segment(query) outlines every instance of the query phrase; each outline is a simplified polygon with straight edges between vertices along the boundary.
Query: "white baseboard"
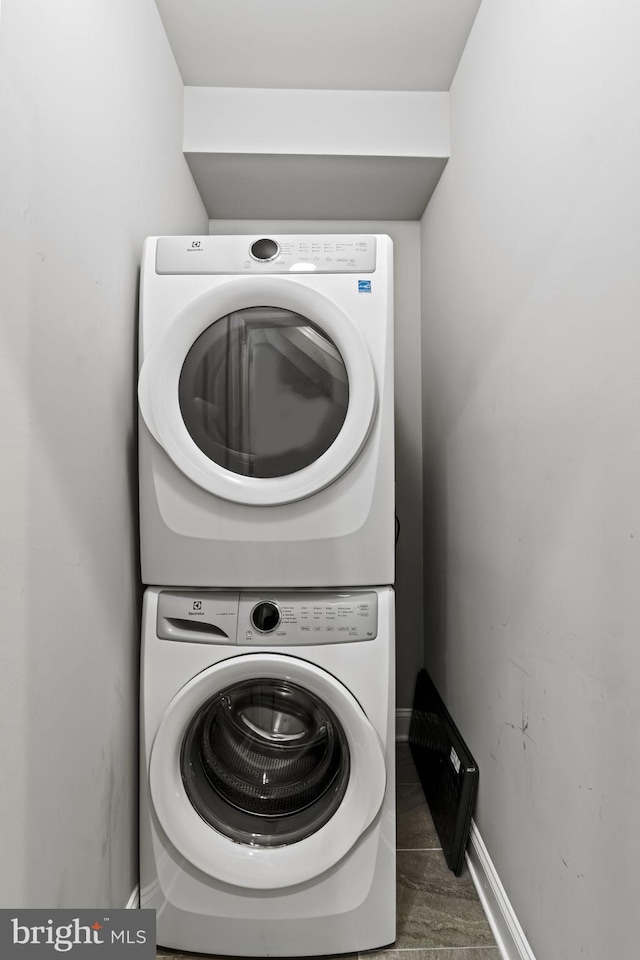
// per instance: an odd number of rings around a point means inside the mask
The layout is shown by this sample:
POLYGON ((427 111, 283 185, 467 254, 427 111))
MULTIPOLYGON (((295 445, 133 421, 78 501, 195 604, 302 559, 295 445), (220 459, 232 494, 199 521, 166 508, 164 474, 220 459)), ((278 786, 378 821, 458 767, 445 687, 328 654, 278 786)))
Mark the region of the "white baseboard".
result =
POLYGON ((125 909, 139 909, 140 905, 140 894, 139 885, 136 885, 126 905, 125 909))
POLYGON ((474 821, 472 821, 466 857, 468 867, 503 960, 536 960, 506 893, 480 834, 474 821))
POLYGON ((412 712, 411 708, 406 709, 396 709, 396 741, 407 741, 409 736, 409 730, 412 712))

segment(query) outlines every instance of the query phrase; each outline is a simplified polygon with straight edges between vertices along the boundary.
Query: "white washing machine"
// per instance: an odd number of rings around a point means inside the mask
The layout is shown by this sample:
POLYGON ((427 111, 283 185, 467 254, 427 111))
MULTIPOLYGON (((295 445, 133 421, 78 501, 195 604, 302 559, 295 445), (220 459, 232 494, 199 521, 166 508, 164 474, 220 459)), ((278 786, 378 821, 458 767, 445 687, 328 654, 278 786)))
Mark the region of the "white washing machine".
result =
POLYGON ((387 236, 177 237, 149 238, 144 247, 141 282, 139 408, 141 559, 143 583, 159 585, 265 587, 384 585, 394 582, 394 511, 392 242, 387 236))
POLYGON ((190 591, 147 589, 143 609, 141 773, 141 906, 157 910, 157 943, 178 950, 238 956, 307 956, 373 949, 395 940, 394 659, 394 595, 391 588, 330 593, 323 591, 190 591))

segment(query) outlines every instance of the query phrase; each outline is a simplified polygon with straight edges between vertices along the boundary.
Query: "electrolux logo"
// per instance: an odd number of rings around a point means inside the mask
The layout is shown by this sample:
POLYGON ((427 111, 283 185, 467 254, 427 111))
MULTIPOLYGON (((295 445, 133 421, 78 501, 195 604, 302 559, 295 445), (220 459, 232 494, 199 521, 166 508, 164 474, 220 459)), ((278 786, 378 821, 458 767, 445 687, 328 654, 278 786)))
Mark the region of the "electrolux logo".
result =
POLYGON ((203 605, 201 600, 194 600, 192 603, 192 609, 188 611, 188 617, 204 617, 203 605))
POLYGON ((30 959, 71 953, 73 960, 82 960, 86 957, 116 958, 125 956, 145 960, 155 960, 155 911, 118 909, 110 911, 70 910, 25 910, 19 911, 3 909, 0 913, 0 957, 30 959))

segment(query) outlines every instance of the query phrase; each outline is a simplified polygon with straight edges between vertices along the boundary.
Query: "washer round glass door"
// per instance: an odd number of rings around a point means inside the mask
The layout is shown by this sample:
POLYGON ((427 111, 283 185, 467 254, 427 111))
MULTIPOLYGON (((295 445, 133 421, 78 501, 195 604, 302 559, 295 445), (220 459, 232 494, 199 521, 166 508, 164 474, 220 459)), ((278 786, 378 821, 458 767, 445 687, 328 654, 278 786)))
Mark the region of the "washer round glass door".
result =
POLYGON ((283 655, 248 654, 226 660, 201 672, 178 692, 166 710, 153 743, 149 770, 151 797, 162 827, 177 851, 195 866, 219 880, 249 888, 286 887, 316 877, 342 859, 376 815, 382 803, 386 780, 384 758, 379 738, 355 698, 336 678, 306 661, 283 655))
POLYGON ((344 796, 349 778, 349 752, 345 733, 332 710, 318 697, 289 680, 261 678, 241 681, 223 689, 203 705, 194 715, 183 740, 181 755, 182 780, 189 799, 200 816, 216 830, 238 842, 259 846, 280 846, 303 839, 322 827, 335 812, 344 796))
POLYGON ((206 491, 240 503, 273 505, 301 499, 325 487, 342 474, 358 455, 367 438, 376 410, 375 376, 367 348, 357 328, 333 300, 297 281, 280 278, 253 277, 225 282, 184 309, 145 358, 139 378, 139 403, 147 427, 180 469, 206 491))

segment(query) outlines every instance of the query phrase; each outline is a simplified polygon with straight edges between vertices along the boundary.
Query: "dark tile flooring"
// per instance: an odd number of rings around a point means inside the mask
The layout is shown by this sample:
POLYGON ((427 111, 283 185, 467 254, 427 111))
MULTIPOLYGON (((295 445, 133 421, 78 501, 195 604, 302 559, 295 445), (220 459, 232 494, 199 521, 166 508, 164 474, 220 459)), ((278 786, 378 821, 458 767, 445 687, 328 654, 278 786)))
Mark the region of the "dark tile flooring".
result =
MULTIPOLYGON (((500 955, 466 867, 458 879, 448 870, 439 842, 407 745, 398 743, 396 776, 397 792, 397 940, 386 950, 347 955, 333 960, 463 960, 500 960, 500 955)), ((159 960, 174 960, 197 956, 158 949, 159 960)))

